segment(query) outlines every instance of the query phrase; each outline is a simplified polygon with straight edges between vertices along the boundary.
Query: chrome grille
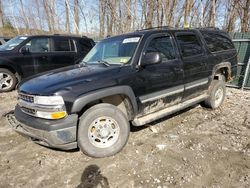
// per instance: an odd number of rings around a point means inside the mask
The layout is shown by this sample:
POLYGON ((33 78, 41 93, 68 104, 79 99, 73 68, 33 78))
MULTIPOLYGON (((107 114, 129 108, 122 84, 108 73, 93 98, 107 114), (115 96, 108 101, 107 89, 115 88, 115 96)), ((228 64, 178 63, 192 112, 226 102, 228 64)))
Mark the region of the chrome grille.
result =
POLYGON ((32 103, 34 103, 34 96, 29 95, 21 93, 18 94, 18 99, 20 99, 27 102, 32 103))

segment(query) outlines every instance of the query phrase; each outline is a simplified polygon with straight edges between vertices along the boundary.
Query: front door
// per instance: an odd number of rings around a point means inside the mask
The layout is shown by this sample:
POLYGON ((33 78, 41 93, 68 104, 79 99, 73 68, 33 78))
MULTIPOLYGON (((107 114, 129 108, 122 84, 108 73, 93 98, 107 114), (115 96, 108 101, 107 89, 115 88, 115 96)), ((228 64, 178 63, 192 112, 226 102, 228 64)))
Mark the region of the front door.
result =
POLYGON ((50 45, 49 38, 47 37, 35 37, 37 38, 32 38, 21 48, 25 48, 29 50, 24 53, 22 53, 20 48, 20 50, 19 55, 14 57, 13 61, 17 62, 21 68, 22 74, 22 78, 25 78, 36 74, 42 72, 46 71, 50 60, 50 45))
POLYGON ((165 33, 151 36, 146 43, 145 47, 142 53, 144 55, 151 52, 159 52, 161 56, 162 60, 159 64, 149 64, 141 67, 137 74, 138 75, 136 79, 137 82, 140 81, 140 85, 144 87, 141 91, 137 91, 137 96, 139 96, 139 101, 141 104, 141 115, 147 114, 167 107, 175 104, 181 101, 184 89, 183 82, 183 76, 182 63, 179 59, 175 53, 176 49, 170 34, 165 33))

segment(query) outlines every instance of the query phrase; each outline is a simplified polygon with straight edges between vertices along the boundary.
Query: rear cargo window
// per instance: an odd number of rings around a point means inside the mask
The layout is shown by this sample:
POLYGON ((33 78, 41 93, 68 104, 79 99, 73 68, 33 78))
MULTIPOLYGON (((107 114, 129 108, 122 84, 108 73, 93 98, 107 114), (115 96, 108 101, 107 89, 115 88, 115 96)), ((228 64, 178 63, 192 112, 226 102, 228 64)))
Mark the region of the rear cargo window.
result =
POLYGON ((178 34, 176 38, 177 38, 177 42, 180 48, 182 56, 185 57, 193 56, 197 55, 202 54, 202 47, 198 39, 195 34, 191 34, 191 33, 189 34, 178 34))
POLYGON ((202 32, 202 34, 205 40, 209 50, 212 52, 215 52, 225 50, 233 49, 234 47, 234 46, 230 39, 220 34, 214 33, 202 32))

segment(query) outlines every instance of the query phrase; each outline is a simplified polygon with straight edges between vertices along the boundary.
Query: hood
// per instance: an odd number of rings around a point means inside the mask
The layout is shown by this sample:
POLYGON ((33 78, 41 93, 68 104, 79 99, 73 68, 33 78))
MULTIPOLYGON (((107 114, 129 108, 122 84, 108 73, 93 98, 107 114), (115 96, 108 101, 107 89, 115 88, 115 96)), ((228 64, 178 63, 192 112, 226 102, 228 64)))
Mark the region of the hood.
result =
POLYGON ((36 76, 31 77, 20 84, 19 91, 30 94, 43 95, 53 95, 62 91, 68 91, 81 88, 85 86, 82 84, 88 84, 100 80, 106 79, 111 77, 120 70, 120 66, 113 66, 107 67, 104 65, 76 65, 53 70, 36 76))

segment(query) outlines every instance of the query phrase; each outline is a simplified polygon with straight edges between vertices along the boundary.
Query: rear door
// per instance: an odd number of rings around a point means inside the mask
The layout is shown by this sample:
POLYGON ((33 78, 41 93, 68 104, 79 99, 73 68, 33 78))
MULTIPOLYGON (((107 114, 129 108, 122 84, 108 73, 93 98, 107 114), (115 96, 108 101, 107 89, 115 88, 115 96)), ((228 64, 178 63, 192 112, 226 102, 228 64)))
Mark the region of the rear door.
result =
POLYGON ((162 62, 157 64, 150 64, 143 67, 138 71, 136 81, 140 81, 142 83, 135 83, 142 88, 138 91, 137 89, 137 97, 139 94, 139 100, 141 103, 143 111, 142 110, 142 115, 145 114, 162 109, 169 106, 173 105, 181 101, 184 89, 183 82, 183 77, 182 62, 177 58, 176 49, 174 43, 170 34, 164 33, 166 34, 159 34, 153 35, 147 40, 146 44, 142 53, 142 57, 148 53, 153 52, 159 52, 162 58, 162 62))
POLYGON ((207 66, 207 55, 204 48, 203 44, 198 35, 195 31, 184 31, 182 32, 176 32, 175 35, 176 40, 178 45, 181 57, 183 63, 184 75, 184 85, 185 87, 184 100, 191 98, 192 98, 201 94, 208 88, 208 78, 209 74, 207 66))
POLYGON ((52 53, 50 61, 50 69, 54 69, 72 65, 76 64, 75 63, 75 57, 77 53, 75 42, 73 39, 71 39, 64 37, 52 37, 52 41, 51 48, 52 53))

